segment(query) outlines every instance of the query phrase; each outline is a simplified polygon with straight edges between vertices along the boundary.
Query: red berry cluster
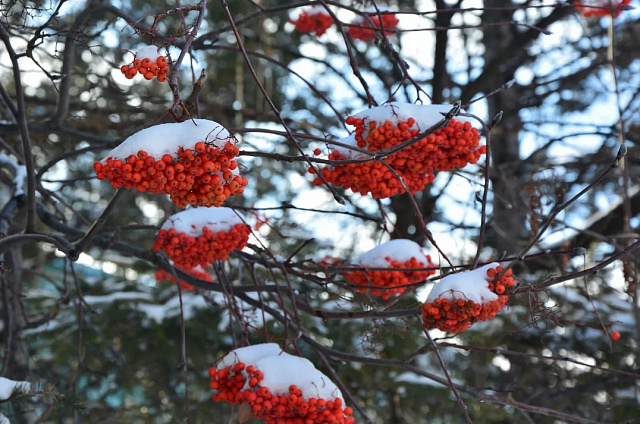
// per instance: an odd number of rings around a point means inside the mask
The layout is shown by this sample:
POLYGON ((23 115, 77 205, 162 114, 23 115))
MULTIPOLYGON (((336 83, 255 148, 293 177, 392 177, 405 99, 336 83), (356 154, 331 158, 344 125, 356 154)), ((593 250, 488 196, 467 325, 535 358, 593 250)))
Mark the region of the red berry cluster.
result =
MULTIPOLYGON (((189 270, 187 269, 180 268, 182 271, 194 277, 208 282, 212 282, 213 278, 208 273, 203 271, 202 268, 197 267, 189 270)), ((156 270, 155 273, 155 277, 157 281, 170 280, 175 284, 175 279, 172 274, 164 270, 156 270)), ((195 289, 193 286, 189 284, 182 280, 178 280, 179 285, 182 289, 190 291, 195 289)))
POLYGON ((293 20, 289 22, 294 24, 297 31, 304 33, 315 33, 316 36, 322 36, 333 24, 333 18, 328 14, 326 12, 318 11, 314 13, 310 13, 307 11, 302 11, 297 20, 293 20))
POLYGON ((342 259, 338 257, 334 257, 330 255, 325 255, 321 260, 317 262, 317 265, 321 267, 329 267, 337 265, 341 262, 342 262, 342 259))
POLYGON ((496 281, 495 276, 503 270, 502 265, 487 270, 487 281, 489 290, 498 295, 498 299, 481 304, 462 297, 455 297, 456 293, 452 293, 452 298, 437 298, 421 305, 424 328, 437 328, 442 331, 453 333, 459 333, 468 329, 471 324, 480 321, 484 321, 494 317, 508 302, 508 296, 504 294, 507 287, 513 286, 514 282, 510 268, 496 281))
MULTIPOLYGON (((447 126, 431 134, 408 147, 387 157, 383 160, 394 169, 402 179, 412 194, 423 189, 425 185, 434 180, 434 172, 447 171, 463 167, 470 163, 476 163, 487 148, 479 145, 481 137, 477 129, 472 127, 469 122, 462 122, 452 119, 447 126)), ((404 188, 394 174, 382 163, 378 161, 349 164, 323 168, 321 172, 326 181, 362 194, 370 193, 374 199, 387 198, 405 192, 404 188)), ((367 121, 351 116, 346 119, 347 124, 355 126, 355 139, 359 148, 375 151, 395 146, 414 137, 419 133, 419 129, 411 129, 415 124, 415 118, 394 125, 390 120, 380 125, 375 121, 367 121)), ((340 160, 347 159, 339 151, 335 150, 329 154, 329 160, 340 160)), ((314 185, 322 185, 322 180, 317 177, 314 181, 314 185)), ((313 168, 309 168, 310 173, 314 174, 313 168)))
POLYGON ((108 179, 115 188, 134 188, 143 192, 169 194, 172 201, 181 208, 185 208, 189 204, 193 206, 220 207, 228 197, 242 193, 249 180, 234 173, 238 165, 234 158, 238 155, 239 149, 228 141, 223 149, 218 149, 212 143, 197 142, 193 150, 180 147, 175 155, 166 154, 158 159, 148 155, 144 150, 138 151, 137 155, 131 155, 124 159, 108 157, 104 162, 93 163, 98 179, 108 179))
POLYGON ((264 379, 263 373, 251 365, 246 366, 243 362, 238 362, 231 366, 220 369, 210 368, 209 373, 211 380, 210 387, 218 392, 212 396, 214 401, 225 401, 235 404, 246 402, 250 406, 253 417, 262 419, 268 424, 350 424, 354 422, 352 415, 353 411, 349 406, 343 409, 342 399, 327 400, 320 398, 311 398, 305 400, 302 391, 294 385, 289 386, 289 393, 273 393, 266 387, 262 387, 258 384, 264 379))
POLYGON ((583 6, 592 6, 609 7, 612 3, 613 7, 628 6, 631 2, 631 0, 618 0, 611 3, 607 0, 603 1, 596 1, 584 2, 582 5, 578 3, 576 5, 576 10, 582 13, 583 17, 602 17, 606 16, 611 15, 615 18, 619 16, 622 11, 618 10, 603 9, 588 7, 583 6))
POLYGON ((183 232, 179 233, 173 228, 160 230, 153 247, 154 252, 163 249, 176 266, 186 269, 192 269, 199 265, 205 267, 217 260, 226 260, 233 250, 244 248, 249 238, 250 230, 245 224, 237 224, 228 230, 215 233, 207 227, 202 227, 202 236, 192 237, 183 232))
POLYGON ((385 34, 388 35, 393 34, 400 20, 393 14, 382 14, 382 19, 374 15, 369 16, 373 24, 373 28, 367 19, 358 18, 353 24, 359 26, 351 26, 348 30, 349 35, 354 39, 358 39, 364 41, 374 40, 376 37, 375 31, 381 31, 384 27, 385 34))
POLYGON ((392 295, 401 294, 411 285, 424 280, 430 275, 434 274, 436 270, 410 271, 399 271, 400 269, 433 267, 434 266, 431 262, 431 258, 427 255, 425 263, 413 258, 403 263, 396 261, 389 257, 385 258, 389 265, 390 270, 365 271, 345 272, 345 278, 357 286, 366 287, 364 288, 356 288, 359 292, 364 293, 370 290, 371 294, 386 300, 392 295), (379 287, 382 289, 370 288, 372 287, 379 287))
POLYGON ((164 82, 169 71, 169 67, 165 56, 159 56, 154 63, 150 58, 138 59, 134 60, 131 66, 123 65, 120 69, 121 71, 127 79, 132 79, 138 74, 142 75, 146 80, 150 80, 156 77, 159 82, 164 82))

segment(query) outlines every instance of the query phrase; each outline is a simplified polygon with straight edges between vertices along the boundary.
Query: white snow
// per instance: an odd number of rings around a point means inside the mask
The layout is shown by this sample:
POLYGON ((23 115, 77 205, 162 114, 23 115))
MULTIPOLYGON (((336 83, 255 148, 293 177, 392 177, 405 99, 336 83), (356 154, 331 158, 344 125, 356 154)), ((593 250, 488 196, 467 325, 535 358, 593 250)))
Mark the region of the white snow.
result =
POLYGON ((140 150, 144 150, 158 161, 164 154, 169 154, 175 157, 178 147, 193 148, 197 142, 202 141, 209 143, 220 149, 229 141, 233 141, 228 131, 220 124, 214 121, 202 119, 195 119, 177 123, 166 123, 146 128, 132 135, 107 154, 105 158, 125 159, 131 155, 135 155, 140 150))
POLYGON ((437 298, 445 299, 463 298, 470 300, 476 303, 484 303, 498 299, 498 295, 489 290, 487 281, 486 272, 489 268, 495 268, 499 263, 492 263, 470 271, 464 271, 449 275, 443 278, 437 283, 433 287, 427 298, 426 302, 431 302, 437 298))
MULTIPOLYGON (((159 324, 165 320, 172 317, 179 316, 180 312, 180 298, 176 295, 163 304, 146 304, 140 303, 135 306, 135 309, 145 314, 150 319, 159 324)), ((197 310, 204 309, 210 307, 206 300, 201 296, 196 294, 183 292, 182 296, 183 316, 186 321, 193 317, 197 310)), ((221 300, 222 296, 212 292, 213 299, 221 300)))
POLYGON ((10 424, 10 422, 7 417, 0 413, 0 424, 10 424))
POLYGON ((219 363, 218 368, 225 368, 233 365, 238 362, 242 362, 246 365, 254 365, 259 359, 280 354, 283 350, 275 343, 264 343, 235 349, 226 355, 219 363))
POLYGON ((23 381, 17 381, 11 380, 0 376, 0 401, 6 400, 11 397, 12 393, 17 390, 24 392, 29 391, 31 387, 31 383, 23 381))
MULTIPOLYGON (((453 105, 445 104, 438 104, 426 105, 406 103, 392 102, 387 104, 369 109, 356 113, 353 117, 357 119, 361 119, 369 121, 374 120, 381 126, 386 120, 390 121, 395 125, 401 122, 405 122, 410 118, 415 118, 416 124, 411 128, 416 128, 421 132, 425 131, 440 122, 444 119, 444 114, 448 113, 453 107, 453 105)), ((462 122, 472 122, 471 119, 456 115, 455 119, 462 122)), ((459 113, 466 113, 462 108, 459 113)))
POLYGON ((148 45, 141 48, 135 53, 135 58, 141 60, 147 58, 149 58, 154 64, 159 56, 158 49, 157 47, 152 45, 148 45))
POLYGON ((404 239, 395 239, 388 242, 384 243, 361 255, 352 262, 353 265, 359 265, 369 267, 389 267, 389 262, 385 259, 388 257, 399 262, 403 263, 413 258, 426 264, 426 256, 420 246, 416 243, 410 240, 404 239))
MULTIPOLYGON (((332 145, 331 148, 336 151, 338 151, 341 155, 347 159, 358 159, 367 157, 367 155, 359 152, 350 148, 337 145, 332 145)), ((358 148, 356 139, 355 138, 355 133, 353 133, 348 136, 335 141, 349 146, 353 146, 354 148, 358 148)))
POLYGON ((13 183, 14 185, 14 195, 17 196, 25 194, 24 185, 27 174, 26 166, 20 165, 13 159, 4 153, 0 153, 0 165, 5 166, 9 168, 13 171, 14 175, 13 183))
POLYGON ((87 295, 82 297, 84 301, 91 305, 105 303, 111 303, 122 300, 127 301, 151 301, 153 300, 152 296, 146 293, 136 292, 115 292, 108 295, 99 296, 87 295))
POLYGON ((264 373, 264 379, 259 385, 269 388, 271 392, 280 394, 288 392, 290 385, 294 384, 302 391, 303 395, 306 399, 313 398, 320 398, 331 400, 338 398, 344 401, 341 392, 333 382, 325 375, 314 367, 312 362, 307 359, 283 352, 279 355, 267 357, 259 360, 255 363, 256 368, 260 370, 264 373))
POLYGON ((179 233, 184 233, 191 237, 197 237, 203 234, 202 230, 205 226, 215 233, 222 232, 226 232, 236 225, 244 222, 239 213, 230 208, 225 207, 211 208, 202 207, 198 208, 189 208, 183 211, 177 213, 168 218, 160 229, 167 230, 173 228, 179 233))
MULTIPOLYGON (((385 121, 389 121, 396 125, 401 122, 406 122, 410 117, 416 121, 412 129, 418 129, 419 132, 423 132, 441 122, 446 114, 453 108, 453 105, 446 104, 426 105, 406 103, 392 102, 387 104, 358 112, 352 115, 355 119, 362 119, 366 122, 373 120, 377 122, 378 126, 383 125, 385 121)), ((347 159, 357 159, 367 157, 367 155, 348 148, 336 145, 331 145, 332 149, 337 151, 347 159)), ((355 132, 349 135, 336 141, 352 147, 358 148, 355 138, 355 132)), ((456 115, 455 119, 462 122, 474 122, 469 118, 456 115)), ((368 134, 368 128, 365 124, 365 132, 362 137, 366 138, 368 134)), ((465 113, 465 109, 460 109, 460 113, 465 113)))
MULTIPOLYGON (((594 6, 603 7, 609 7, 612 3, 608 0, 582 0, 580 3, 584 5, 594 6)), ((613 5, 616 6, 615 2, 613 5)))
POLYGON ((20 165, 17 169, 16 175, 13 181, 15 188, 15 194, 16 196, 24 194, 24 183, 27 176, 27 169, 25 165, 20 165))
POLYGON ((329 14, 325 8, 326 7, 320 6, 315 6, 310 9, 309 8, 306 12, 308 16, 311 16, 319 14, 323 14, 329 16, 329 14))
POLYGON ((289 393, 289 385, 295 385, 302 391, 304 399, 321 398, 328 400, 339 398, 344 401, 341 392, 333 382, 313 365, 309 360, 283 352, 276 343, 265 343, 237 349, 231 352, 224 357, 218 366, 220 368, 231 366, 237 362, 243 362, 246 366, 251 365, 264 373, 264 380, 258 385, 268 388, 272 393, 277 394, 289 393))
MULTIPOLYGON (((410 371, 406 371, 398 375, 394 380, 395 382, 402 383, 406 383, 420 385, 436 387, 442 388, 443 387, 448 387, 448 386, 430 378, 422 375, 418 375, 410 371)), ((452 379, 452 383, 461 385, 465 383, 456 379, 452 379)), ((438 376, 444 379, 446 376, 438 376)))

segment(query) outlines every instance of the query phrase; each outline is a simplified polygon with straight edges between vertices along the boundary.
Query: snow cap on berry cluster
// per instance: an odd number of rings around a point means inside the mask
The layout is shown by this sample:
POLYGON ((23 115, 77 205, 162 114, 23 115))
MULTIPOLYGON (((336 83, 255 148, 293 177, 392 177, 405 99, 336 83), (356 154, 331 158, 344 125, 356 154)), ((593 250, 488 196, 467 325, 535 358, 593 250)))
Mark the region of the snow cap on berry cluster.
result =
POLYGON ((155 62, 160 55, 156 46, 148 45, 141 48, 135 52, 135 58, 141 60, 147 58, 154 62, 155 62))
MULTIPOLYGON (((415 126, 419 132, 423 132, 443 121, 444 117, 453 107, 453 105, 444 104, 440 105, 421 105, 410 103, 391 102, 383 105, 364 110, 352 115, 356 119, 361 119, 364 121, 375 121, 379 123, 389 121, 395 125, 401 122, 406 122, 411 118, 415 119, 415 126)), ((346 159, 361 159, 368 156, 353 149, 346 147, 335 145, 330 147, 346 159)), ((343 144, 357 148, 358 144, 355 138, 355 133, 352 133, 347 136, 336 141, 343 144)), ((461 116, 456 116, 456 120, 462 122, 471 122, 471 119, 461 116)), ((465 113, 465 109, 460 109, 460 113, 465 113)))
POLYGON ((110 157, 116 159, 125 159, 131 155, 136 155, 138 151, 143 150, 150 156, 160 159, 165 153, 175 157, 179 147, 186 146, 192 146, 197 142, 212 143, 216 148, 223 149, 226 143, 235 141, 224 127, 217 122, 204 119, 194 119, 178 123, 165 123, 146 128, 130 136, 105 156, 103 163, 110 157))
MULTIPOLYGON (((453 107, 453 105, 445 104, 431 104, 427 105, 395 102, 392 102, 387 104, 364 110, 353 115, 354 118, 370 121, 375 121, 379 123, 389 121, 396 125, 401 122, 405 122, 412 118, 415 120, 415 125, 420 133, 425 131, 442 121, 444 117, 453 107)), ((471 119, 461 116, 456 116, 455 119, 461 122, 471 122, 471 119)), ((465 113, 465 109, 460 109, 460 113, 465 113)))
MULTIPOLYGON (((321 372, 307 359, 292 355, 282 351, 276 343, 266 343, 236 349, 232 351, 223 358, 218 366, 219 369, 233 365, 238 362, 253 366, 264 374, 264 379, 260 382, 260 386, 266 387, 274 394, 289 393, 289 386, 294 385, 301 390, 305 398, 314 398, 332 399, 339 398, 344 401, 341 391, 337 387, 328 377, 321 372)), ((247 381, 245 388, 249 387, 247 381)))
POLYGON ((481 304, 498 299, 498 295, 492 292, 487 285, 487 269, 498 267, 498 263, 492 263, 473 270, 460 272, 448 275, 435 284, 427 298, 426 302, 433 302, 436 298, 454 300, 452 299, 463 298, 481 304))
POLYGON ((238 224, 244 224, 243 220, 235 210, 226 207, 210 208, 201 208, 189 208, 175 214, 168 218, 162 226, 161 230, 175 229, 177 233, 184 233, 190 237, 198 237, 203 235, 203 228, 207 227, 211 231, 215 233, 222 232, 227 232, 238 224))
POLYGON ((419 260, 425 258, 426 256, 421 247, 413 241, 405 239, 395 239, 378 246, 361 255, 352 262, 353 265, 359 265, 367 267, 375 267, 384 268, 390 266, 387 258, 399 262, 406 262, 414 258, 419 260))

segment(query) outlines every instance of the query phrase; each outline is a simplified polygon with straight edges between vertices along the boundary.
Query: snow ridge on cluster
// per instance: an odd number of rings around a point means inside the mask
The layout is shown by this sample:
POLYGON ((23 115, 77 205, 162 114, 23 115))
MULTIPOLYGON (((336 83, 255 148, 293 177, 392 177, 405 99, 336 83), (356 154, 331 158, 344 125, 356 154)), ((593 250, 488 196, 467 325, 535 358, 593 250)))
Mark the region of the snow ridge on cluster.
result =
POLYGON ((115 188, 133 188, 143 192, 168 194, 173 202, 180 207, 193 206, 219 207, 231 196, 241 194, 248 183, 247 179, 240 176, 237 162, 233 159, 239 155, 239 150, 234 143, 235 139, 219 124, 213 121, 199 119, 179 123, 163 124, 144 129, 131 136, 110 152, 104 160, 94 163, 97 179, 108 179, 115 188))
POLYGON ((344 400, 340 391, 334 383, 307 359, 291 355, 283 351, 273 342, 236 349, 228 354, 214 367, 210 368, 209 373, 211 380, 210 387, 217 392, 213 396, 213 401, 226 401, 232 403, 247 403, 254 417, 263 419, 268 424, 290 423, 295 424, 350 424, 354 422, 351 408, 343 406, 344 400))
MULTIPOLYGON (((433 181, 435 172, 449 171, 477 162, 486 150, 485 146, 480 146, 480 134, 467 119, 459 117, 450 120, 447 126, 438 130, 387 156, 380 160, 328 166, 320 170, 323 178, 329 183, 346 188, 363 195, 369 194, 375 199, 388 198, 407 191, 414 193, 423 190, 427 183, 433 181)), ((372 152, 393 148, 404 142, 415 138, 444 120, 444 115, 453 108, 449 105, 421 105, 396 103, 389 104, 369 109, 348 117, 346 123, 355 127, 354 134, 341 140, 345 145, 372 152)), ((340 146, 332 149, 328 157, 331 160, 358 159, 367 155, 360 152, 352 153, 348 147, 340 146)), ((324 184, 321 177, 315 177, 314 185, 324 184)), ((309 167, 309 172, 313 174, 317 171, 309 167)))
POLYGON ((230 208, 222 207, 218 208, 191 208, 180 212, 168 218, 159 231, 153 247, 154 251, 164 250, 177 267, 190 270, 198 266, 205 267, 217 260, 226 260, 231 252, 236 249, 241 250, 246 244, 250 234, 250 230, 238 213, 230 208))
POLYGON ((492 263, 476 269, 448 275, 434 285, 425 303, 421 305, 423 320, 423 325, 425 329, 435 328, 453 333, 458 333, 466 330, 474 323, 492 318, 508 303, 508 297, 505 293, 508 288, 514 285, 511 268, 498 277, 504 268, 496 263, 492 263))
POLYGON ((364 293, 368 291, 373 295, 380 297, 385 300, 394 295, 403 293, 412 285, 423 281, 429 276, 435 274, 435 269, 406 271, 403 269, 410 269, 434 267, 429 256, 425 254, 417 243, 406 239, 396 239, 380 245, 356 258, 351 265, 373 268, 389 268, 388 270, 354 271, 345 273, 345 278, 356 286, 356 290, 364 293))

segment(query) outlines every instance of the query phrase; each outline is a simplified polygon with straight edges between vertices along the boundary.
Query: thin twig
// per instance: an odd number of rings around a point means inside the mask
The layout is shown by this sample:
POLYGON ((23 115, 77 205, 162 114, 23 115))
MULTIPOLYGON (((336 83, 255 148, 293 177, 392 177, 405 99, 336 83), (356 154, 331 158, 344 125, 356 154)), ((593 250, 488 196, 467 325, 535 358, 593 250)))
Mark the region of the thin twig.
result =
POLYGON ((91 240, 104 225, 111 214, 115 209, 119 201, 125 193, 125 189, 117 189, 116 191, 110 200, 107 206, 99 217, 95 221, 81 240, 77 242, 72 252, 69 252, 69 258, 73 261, 77 260, 81 254, 91 241, 91 240))

